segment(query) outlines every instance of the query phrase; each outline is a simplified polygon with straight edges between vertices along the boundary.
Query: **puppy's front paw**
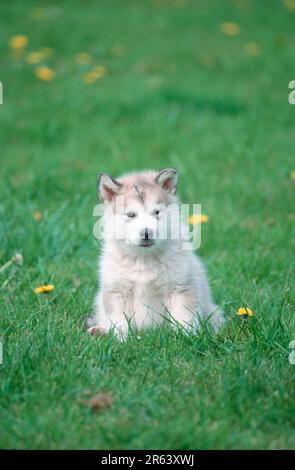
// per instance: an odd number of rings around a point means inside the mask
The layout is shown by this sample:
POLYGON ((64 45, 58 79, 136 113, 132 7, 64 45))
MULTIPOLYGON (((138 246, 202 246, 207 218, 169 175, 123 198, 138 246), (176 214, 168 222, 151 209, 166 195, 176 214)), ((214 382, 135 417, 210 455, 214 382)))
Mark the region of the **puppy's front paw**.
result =
POLYGON ((95 325, 87 329, 87 333, 93 336, 105 336, 107 333, 107 331, 99 326, 97 325, 95 325))

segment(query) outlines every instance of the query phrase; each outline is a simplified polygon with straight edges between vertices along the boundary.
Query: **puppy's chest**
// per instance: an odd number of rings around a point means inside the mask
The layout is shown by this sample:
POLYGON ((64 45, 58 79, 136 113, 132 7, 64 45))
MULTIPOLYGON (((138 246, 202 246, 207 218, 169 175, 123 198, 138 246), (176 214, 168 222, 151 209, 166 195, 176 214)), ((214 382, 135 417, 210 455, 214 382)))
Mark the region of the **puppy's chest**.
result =
POLYGON ((166 266, 158 265, 160 266, 147 265, 136 265, 129 266, 119 266, 113 279, 113 282, 122 288, 134 297, 159 296, 163 296, 170 287, 172 282, 171 276, 171 272, 166 266))

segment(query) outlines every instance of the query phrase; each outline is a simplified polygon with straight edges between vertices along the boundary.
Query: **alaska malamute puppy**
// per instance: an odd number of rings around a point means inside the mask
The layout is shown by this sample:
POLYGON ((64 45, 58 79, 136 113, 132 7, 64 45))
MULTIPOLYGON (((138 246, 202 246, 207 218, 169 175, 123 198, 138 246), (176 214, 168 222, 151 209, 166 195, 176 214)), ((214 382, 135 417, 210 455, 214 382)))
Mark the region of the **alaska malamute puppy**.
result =
POLYGON ((88 320, 89 333, 99 332, 103 334, 112 329, 121 340, 127 336, 129 323, 138 330, 160 323, 168 319, 172 324, 190 328, 197 325, 199 319, 210 316, 210 321, 216 329, 222 322, 222 313, 213 303, 207 278, 202 263, 191 250, 183 250, 183 237, 171 237, 173 226, 180 219, 178 200, 176 195, 177 171, 168 167, 159 172, 151 171, 127 174, 115 180, 108 174, 101 174, 98 184, 98 190, 104 205, 103 226, 104 238, 102 254, 100 260, 100 288, 95 299, 95 315, 88 320))

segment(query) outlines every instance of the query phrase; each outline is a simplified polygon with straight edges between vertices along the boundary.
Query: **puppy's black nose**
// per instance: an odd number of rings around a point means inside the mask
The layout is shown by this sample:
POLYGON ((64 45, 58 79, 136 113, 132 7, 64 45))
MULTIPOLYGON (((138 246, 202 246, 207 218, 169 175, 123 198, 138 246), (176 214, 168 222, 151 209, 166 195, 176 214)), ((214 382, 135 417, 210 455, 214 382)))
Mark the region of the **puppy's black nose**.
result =
POLYGON ((141 231, 141 236, 144 240, 148 240, 153 238, 153 231, 150 229, 146 227, 141 231))

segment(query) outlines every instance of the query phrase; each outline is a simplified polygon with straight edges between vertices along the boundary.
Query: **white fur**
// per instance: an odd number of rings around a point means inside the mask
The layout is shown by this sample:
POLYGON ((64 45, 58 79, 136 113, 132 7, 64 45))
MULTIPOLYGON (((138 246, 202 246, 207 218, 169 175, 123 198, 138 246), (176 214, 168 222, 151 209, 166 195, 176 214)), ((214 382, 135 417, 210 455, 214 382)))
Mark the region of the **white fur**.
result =
POLYGON ((179 324, 186 328, 197 326, 200 318, 210 317, 211 324, 216 328, 223 322, 221 310, 213 303, 207 278, 203 265, 193 251, 183 250, 183 239, 176 240, 169 238, 164 240, 154 239, 154 246, 142 247, 142 230, 147 226, 154 234, 164 218, 167 205, 167 197, 169 202, 177 201, 175 194, 176 186, 176 172, 168 181, 170 168, 161 173, 155 183, 158 173, 152 172, 124 176, 117 181, 118 186, 116 194, 115 180, 108 181, 108 175, 103 175, 100 182, 100 192, 105 204, 104 224, 105 238, 99 266, 100 287, 95 300, 95 313, 88 323, 93 326, 87 330, 92 333, 98 330, 106 334, 111 328, 120 339, 126 338, 128 331, 128 321, 138 330, 162 323, 166 319, 174 324, 179 324), (127 233, 122 240, 117 240, 109 236, 114 218, 127 233), (118 216, 114 214, 114 199, 120 194, 125 196, 125 213, 118 216), (134 185, 136 181, 144 191, 144 201, 137 200, 134 185), (130 214, 131 209, 136 211, 136 217, 131 219, 126 214, 130 214), (155 208, 161 207, 160 216, 155 217, 155 208), (111 188, 108 193, 108 184, 111 188))

